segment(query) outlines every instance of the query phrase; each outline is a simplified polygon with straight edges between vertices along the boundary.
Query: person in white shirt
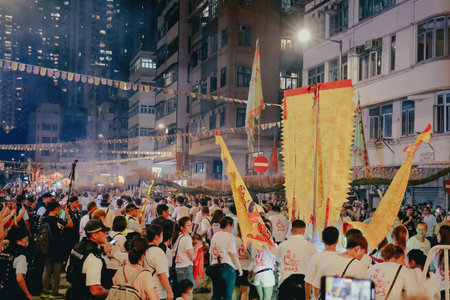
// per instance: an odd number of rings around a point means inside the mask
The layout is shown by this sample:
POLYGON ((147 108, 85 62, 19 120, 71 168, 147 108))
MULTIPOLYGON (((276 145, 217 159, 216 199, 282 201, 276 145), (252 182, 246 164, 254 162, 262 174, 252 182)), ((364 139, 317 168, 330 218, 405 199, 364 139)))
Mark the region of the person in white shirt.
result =
POLYGON ((211 226, 212 224, 211 219, 212 219, 209 213, 209 209, 206 205, 205 207, 202 207, 202 218, 199 224, 200 225, 198 228, 197 232, 200 236, 205 237, 208 230, 211 226))
POLYGON ((189 215, 189 210, 184 204, 185 199, 182 197, 177 197, 176 202, 176 206, 174 210, 173 211, 172 217, 174 221, 177 221, 183 217, 188 217, 189 215))
POLYGON ((425 236, 428 237, 426 238, 432 237, 435 226, 437 225, 436 218, 435 216, 431 214, 430 209, 429 207, 424 207, 423 210, 423 215, 422 222, 426 223, 427 225, 427 232, 425 236))
POLYGON ((416 295, 421 297, 421 298, 433 300, 440 300, 440 285, 439 281, 434 273, 429 272, 428 271, 424 282, 421 282, 422 278, 423 270, 427 257, 425 255, 421 250, 417 249, 413 249, 408 252, 407 257, 409 267, 413 270, 416 279, 416 283, 418 288, 416 295))
POLYGON ((190 215, 192 221, 195 221, 195 218, 198 212, 201 211, 201 207, 199 203, 199 200, 196 199, 192 202, 193 204, 189 211, 189 215, 190 215))
POLYGON ((234 224, 233 219, 229 217, 224 217, 220 223, 220 231, 217 231, 212 237, 210 249, 210 258, 211 266, 218 265, 218 272, 212 276, 213 288, 213 294, 212 299, 231 299, 235 285, 236 277, 236 270, 238 271, 238 275, 242 276, 243 272, 240 263, 236 247, 235 237, 230 233, 234 224))
MULTIPOLYGON (((243 271, 243 276, 236 276, 236 281, 234 295, 239 295, 238 299, 248 300, 249 287, 250 283, 249 282, 249 275, 250 257, 251 253, 247 247, 243 242, 242 237, 239 226, 238 227, 238 236, 235 237, 236 247, 238 253, 238 257, 243 271)), ((235 299, 235 297, 232 298, 235 299)))
POLYGON ((324 229, 322 233, 322 240, 325 245, 325 250, 315 254, 310 258, 304 280, 305 282, 305 299, 309 300, 311 297, 312 286, 315 276, 320 265, 325 258, 337 254, 336 249, 337 244, 339 240, 339 230, 335 227, 331 226, 324 229))
MULTIPOLYGON (((446 280, 445 267, 444 254, 444 250, 439 250, 433 257, 431 262, 434 266, 436 275, 440 283, 441 297, 443 299, 445 298, 446 280)), ((437 240, 439 245, 450 245, 450 226, 446 225, 442 225, 439 229, 438 235, 437 236, 437 240)), ((450 271, 448 275, 450 278, 450 271)))
POLYGON ((101 208, 104 212, 105 211, 106 216, 105 219, 105 226, 111 228, 112 226, 115 215, 114 209, 111 208, 109 200, 110 198, 109 194, 105 194, 104 197, 106 197, 100 203, 101 208))
POLYGON ((193 262, 197 254, 198 250, 202 245, 202 243, 196 243, 194 248, 193 244, 192 239, 190 235, 192 231, 192 223, 188 217, 182 217, 175 225, 174 233, 172 239, 172 250, 174 253, 175 259, 176 278, 179 284, 182 279, 187 279, 191 280, 194 284, 195 289, 195 283, 193 275, 193 262))
POLYGON ((206 199, 202 198, 200 201, 200 205, 199 210, 194 217, 192 221, 194 225, 194 227, 193 232, 200 235, 200 228, 203 217, 203 213, 202 211, 204 207, 207 207, 208 209, 208 215, 209 213, 208 203, 206 199))
MULTIPOLYGON (((260 249, 256 249, 252 244, 251 249, 251 255, 252 259, 251 263, 249 267, 249 272, 254 275, 252 284, 254 285, 257 291, 258 295, 258 299, 263 300, 270 300, 272 296, 273 290, 275 283, 274 271, 275 267, 275 256, 270 250, 267 245, 264 246, 260 249)), ((269 220, 265 220, 265 225, 269 232, 271 232, 271 224, 269 220)))
POLYGON ((408 239, 406 245, 409 250, 418 249, 422 251, 426 256, 431 248, 431 244, 429 240, 425 238, 425 235, 427 231, 427 227, 426 223, 422 222, 421 222, 417 224, 416 230, 417 234, 412 237, 408 239))
POLYGON ((217 199, 213 199, 212 202, 213 204, 209 207, 209 211, 211 215, 213 215, 215 210, 220 209, 219 204, 219 200, 217 199))
POLYGON ((368 247, 367 239, 360 235, 350 235, 347 239, 346 251, 344 253, 340 253, 336 255, 326 257, 320 265, 313 282, 315 298, 318 298, 321 286, 321 280, 323 276, 346 277, 350 277, 360 279, 364 279, 367 272, 367 265, 360 261, 363 257, 368 247))
POLYGON ((403 249, 397 245, 389 244, 381 249, 381 256, 385 262, 372 265, 367 272, 366 277, 375 283, 375 300, 392 299, 402 299, 414 295, 416 292, 415 277, 414 272, 405 265, 405 255, 403 249))
MULTIPOLYGON (((304 279, 308 263, 310 259, 317 251, 315 246, 304 238, 304 236, 306 225, 303 220, 294 220, 292 223, 291 235, 289 239, 280 244, 277 251, 276 259, 279 264, 281 277, 278 283, 279 287, 278 299, 305 299, 304 279)), ((279 214, 279 212, 275 208, 275 212, 279 214)))
POLYGON ((91 201, 88 205, 88 214, 85 215, 81 218, 79 227, 80 239, 80 240, 84 237, 86 236, 85 231, 85 226, 89 220, 91 216, 92 213, 97 210, 97 205, 95 201, 91 201))
POLYGON ((126 241, 126 237, 121 233, 126 229, 127 223, 126 218, 122 216, 118 216, 114 218, 112 230, 108 234, 107 241, 109 241, 111 245, 111 256, 106 261, 107 275, 110 281, 112 279, 117 270, 127 263, 127 256, 125 246, 126 241))
POLYGON ((286 236, 290 225, 289 220, 283 215, 279 212, 281 211, 279 206, 273 206, 272 211, 273 209, 273 214, 267 218, 271 221, 273 228, 273 237, 275 242, 279 244, 280 243, 286 240, 286 236))
POLYGON ((150 272, 145 271, 142 265, 145 259, 148 242, 145 237, 137 236, 131 240, 131 249, 129 252, 128 257, 129 263, 124 266, 117 272, 113 278, 114 285, 132 284, 133 288, 135 288, 139 295, 140 299, 144 299, 155 300, 159 299, 155 287, 152 277, 150 272), (132 280, 133 276, 137 276, 132 280))
POLYGON ((83 216, 87 214, 88 212, 88 207, 87 207, 90 201, 89 202, 88 194, 89 193, 85 192, 82 197, 80 203, 81 203, 82 215, 83 216))
POLYGON ((149 245, 144 262, 144 267, 148 270, 153 274, 153 280, 155 284, 157 293, 160 299, 165 299, 170 300, 174 299, 174 295, 171 288, 169 281, 169 272, 168 261, 165 253, 159 246, 163 241, 163 231, 160 225, 154 224, 156 225, 149 225, 147 228, 147 237, 149 241, 149 245))

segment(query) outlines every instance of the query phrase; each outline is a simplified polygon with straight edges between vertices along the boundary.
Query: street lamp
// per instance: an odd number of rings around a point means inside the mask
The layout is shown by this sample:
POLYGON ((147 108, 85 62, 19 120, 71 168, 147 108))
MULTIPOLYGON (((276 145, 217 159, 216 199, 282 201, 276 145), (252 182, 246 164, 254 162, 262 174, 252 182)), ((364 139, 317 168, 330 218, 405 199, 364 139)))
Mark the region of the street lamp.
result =
POLYGON ((300 30, 297 34, 298 38, 301 42, 305 43, 312 39, 319 40, 324 40, 339 44, 338 70, 338 78, 336 79, 341 80, 342 78, 342 40, 336 40, 325 38, 320 38, 312 37, 308 29, 305 28, 300 30))

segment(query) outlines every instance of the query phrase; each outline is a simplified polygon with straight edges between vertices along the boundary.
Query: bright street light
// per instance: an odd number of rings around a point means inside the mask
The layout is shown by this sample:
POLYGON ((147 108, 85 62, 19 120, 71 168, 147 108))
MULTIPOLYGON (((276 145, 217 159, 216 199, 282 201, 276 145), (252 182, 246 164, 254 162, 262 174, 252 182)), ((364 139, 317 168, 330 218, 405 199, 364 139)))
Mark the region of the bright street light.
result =
POLYGON ((157 126, 161 129, 165 128, 165 126, 161 123, 157 126))
POLYGON ((99 138, 103 138, 103 135, 101 134, 98 135, 99 138))
POLYGON ((298 33, 298 38, 301 42, 305 42, 311 39, 311 35, 309 31, 308 30, 304 28, 305 29, 301 29, 298 33))

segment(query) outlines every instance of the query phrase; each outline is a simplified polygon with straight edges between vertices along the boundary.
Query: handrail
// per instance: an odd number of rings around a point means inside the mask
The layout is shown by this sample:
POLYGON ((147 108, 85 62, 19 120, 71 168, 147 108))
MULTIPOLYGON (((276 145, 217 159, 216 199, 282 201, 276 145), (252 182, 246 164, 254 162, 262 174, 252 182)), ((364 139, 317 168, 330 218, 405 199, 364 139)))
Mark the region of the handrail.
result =
POLYGON ((442 250, 444 250, 444 274, 446 282, 445 287, 445 300, 450 300, 449 290, 450 288, 450 283, 449 262, 449 255, 450 245, 438 245, 436 246, 432 247, 428 254, 423 271, 420 283, 420 289, 424 283, 426 279, 426 277, 431 261, 437 251, 442 250))

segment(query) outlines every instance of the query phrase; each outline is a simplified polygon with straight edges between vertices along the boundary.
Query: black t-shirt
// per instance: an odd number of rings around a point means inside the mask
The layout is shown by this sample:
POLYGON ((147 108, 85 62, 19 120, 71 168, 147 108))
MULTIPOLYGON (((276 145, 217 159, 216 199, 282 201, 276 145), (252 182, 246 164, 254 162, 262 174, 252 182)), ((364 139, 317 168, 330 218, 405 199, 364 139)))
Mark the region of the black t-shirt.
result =
POLYGON ((51 241, 50 254, 55 260, 60 261, 64 260, 66 258, 65 243, 63 239, 63 230, 68 223, 62 219, 58 217, 53 216, 49 216, 44 219, 43 223, 47 222, 50 226, 51 234, 51 241))

